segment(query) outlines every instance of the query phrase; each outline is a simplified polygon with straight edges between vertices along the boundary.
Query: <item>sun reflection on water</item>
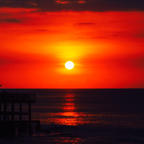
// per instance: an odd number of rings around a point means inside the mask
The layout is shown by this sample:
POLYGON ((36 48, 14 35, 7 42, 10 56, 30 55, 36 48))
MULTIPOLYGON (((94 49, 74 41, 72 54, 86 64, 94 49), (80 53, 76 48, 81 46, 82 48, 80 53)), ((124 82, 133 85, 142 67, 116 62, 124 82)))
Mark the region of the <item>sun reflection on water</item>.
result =
POLYGON ((61 108, 60 106, 61 112, 53 113, 49 113, 48 116, 49 114, 49 118, 47 122, 50 123, 61 125, 71 126, 75 126, 80 125, 85 123, 84 121, 84 117, 86 117, 86 114, 77 111, 77 107, 75 103, 75 95, 73 94, 68 94, 64 95, 64 101, 61 106, 61 108))
POLYGON ((82 122, 82 118, 81 118, 79 113, 75 111, 77 110, 75 103, 75 95, 73 94, 68 94, 64 96, 65 101, 63 106, 62 109, 63 113, 62 111, 61 116, 65 116, 61 118, 58 120, 61 124, 65 125, 74 126, 75 126, 82 122))

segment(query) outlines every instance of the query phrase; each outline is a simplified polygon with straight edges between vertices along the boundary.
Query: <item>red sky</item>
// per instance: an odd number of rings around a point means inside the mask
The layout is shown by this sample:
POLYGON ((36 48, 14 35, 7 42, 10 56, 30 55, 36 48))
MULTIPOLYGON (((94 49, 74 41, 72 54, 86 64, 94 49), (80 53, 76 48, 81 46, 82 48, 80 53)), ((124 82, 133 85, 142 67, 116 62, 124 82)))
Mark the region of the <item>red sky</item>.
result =
POLYGON ((136 11, 106 11, 102 12, 90 11, 37 11, 36 9, 0 7, 0 82, 4 88, 144 88, 144 78, 143 76, 144 70, 144 12, 136 11), (71 71, 65 70, 64 63, 68 60, 72 60, 75 64, 75 68, 71 71))

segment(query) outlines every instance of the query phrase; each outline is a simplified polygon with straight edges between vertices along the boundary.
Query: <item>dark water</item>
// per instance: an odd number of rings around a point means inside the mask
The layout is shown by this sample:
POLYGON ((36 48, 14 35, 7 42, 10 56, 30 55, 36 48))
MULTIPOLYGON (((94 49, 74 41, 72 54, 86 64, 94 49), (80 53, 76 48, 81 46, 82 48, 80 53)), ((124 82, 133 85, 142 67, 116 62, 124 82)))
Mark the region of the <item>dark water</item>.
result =
MULTIPOLYGON (((43 143, 52 144, 83 144, 81 143, 88 144, 114 144, 144 144, 144 89, 132 89, 110 90, 104 90, 99 90, 12 90, 18 92, 32 92, 36 93, 37 97, 37 102, 33 106, 33 119, 39 119, 41 122, 41 132, 34 137, 19 138, 11 140, 11 143, 32 143, 39 144, 43 143)), ((3 140, 0 142, 7 142, 7 140, 3 140)))

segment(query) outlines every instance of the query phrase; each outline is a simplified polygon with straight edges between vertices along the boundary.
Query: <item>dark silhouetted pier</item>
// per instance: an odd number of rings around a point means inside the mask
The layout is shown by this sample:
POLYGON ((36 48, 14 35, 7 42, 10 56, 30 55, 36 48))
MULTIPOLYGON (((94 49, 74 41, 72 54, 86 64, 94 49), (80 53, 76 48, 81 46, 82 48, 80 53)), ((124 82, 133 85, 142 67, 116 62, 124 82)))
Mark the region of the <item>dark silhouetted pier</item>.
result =
POLYGON ((2 135, 9 136, 28 135, 32 135, 34 131, 40 127, 40 121, 36 120, 32 120, 32 102, 33 104, 36 100, 36 96, 34 94, 30 94, 24 93, 26 94, 20 93, 8 93, 5 91, 1 92, 0 93, 0 136, 4 136, 2 135))

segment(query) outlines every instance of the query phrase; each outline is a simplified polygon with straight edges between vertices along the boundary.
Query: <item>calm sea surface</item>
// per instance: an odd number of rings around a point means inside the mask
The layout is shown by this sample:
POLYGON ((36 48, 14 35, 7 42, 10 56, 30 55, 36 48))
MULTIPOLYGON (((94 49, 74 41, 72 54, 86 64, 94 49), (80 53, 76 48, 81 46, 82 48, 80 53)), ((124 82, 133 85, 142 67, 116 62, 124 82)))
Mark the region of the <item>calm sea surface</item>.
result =
MULTIPOLYGON (((12 90, 10 91, 23 92, 32 92, 36 93, 37 97, 37 102, 34 104, 32 109, 33 113, 33 119, 40 120, 41 122, 41 132, 37 134, 33 137, 28 137, 12 139, 11 143, 34 144, 32 143, 39 144, 43 143, 46 144, 97 144, 144 144, 144 89, 138 89, 104 90, 99 90, 12 90)), ((0 142, 10 143, 9 142, 8 140, 2 139, 0 142)))

